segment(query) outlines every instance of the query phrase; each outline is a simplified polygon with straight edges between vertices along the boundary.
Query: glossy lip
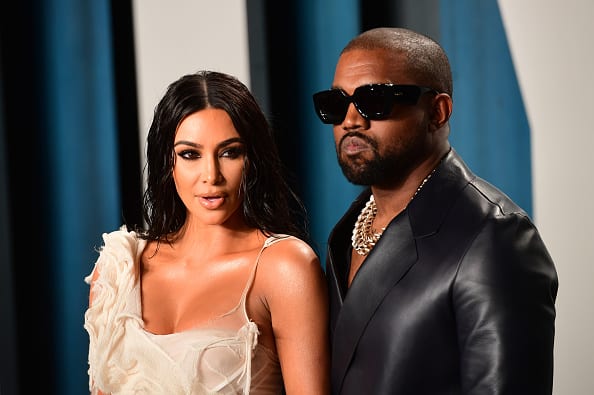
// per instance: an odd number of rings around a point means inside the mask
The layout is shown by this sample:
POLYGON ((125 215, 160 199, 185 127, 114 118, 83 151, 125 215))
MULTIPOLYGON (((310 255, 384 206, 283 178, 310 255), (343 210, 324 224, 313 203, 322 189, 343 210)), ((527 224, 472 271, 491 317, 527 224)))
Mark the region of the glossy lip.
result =
POLYGON ((364 151, 367 151, 371 149, 370 145, 363 139, 359 137, 355 136, 348 136, 343 139, 341 143, 341 150, 344 154, 349 155, 354 155, 364 151))
POLYGON ((214 210, 220 208, 225 202, 225 194, 218 192, 214 192, 212 193, 207 193, 197 196, 200 203, 205 208, 210 210, 214 210))

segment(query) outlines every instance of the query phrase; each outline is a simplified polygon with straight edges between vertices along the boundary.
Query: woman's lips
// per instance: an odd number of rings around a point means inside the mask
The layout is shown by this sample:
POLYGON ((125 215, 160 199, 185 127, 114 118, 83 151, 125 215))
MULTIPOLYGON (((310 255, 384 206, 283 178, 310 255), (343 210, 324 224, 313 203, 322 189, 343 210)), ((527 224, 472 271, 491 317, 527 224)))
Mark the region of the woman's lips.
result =
POLYGON ((208 209, 213 210, 218 208, 222 205, 223 205, 225 200, 224 197, 220 196, 201 196, 200 198, 199 196, 199 201, 202 206, 208 209))

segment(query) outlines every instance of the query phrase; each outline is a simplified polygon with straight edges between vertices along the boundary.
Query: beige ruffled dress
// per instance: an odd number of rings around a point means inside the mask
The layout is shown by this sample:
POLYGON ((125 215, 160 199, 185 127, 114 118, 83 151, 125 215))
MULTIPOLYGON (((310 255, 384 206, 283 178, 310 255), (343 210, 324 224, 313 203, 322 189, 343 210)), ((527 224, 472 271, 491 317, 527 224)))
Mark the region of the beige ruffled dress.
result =
MULTIPOLYGON (((100 389, 104 394, 148 394, 179 395, 224 394, 282 394, 282 377, 278 358, 272 351, 258 344, 258 327, 246 314, 246 296, 252 285, 261 253, 270 245, 287 237, 283 235, 268 238, 258 255, 248 282, 236 307, 207 327, 164 335, 156 335, 145 330, 142 316, 140 286, 138 271, 140 256, 147 242, 133 233, 122 229, 103 235, 104 243, 93 271, 98 270, 99 276, 93 285, 93 303, 86 312, 84 326, 89 335, 89 388, 93 395, 100 389)), ((93 272, 84 279, 90 284, 93 272)))

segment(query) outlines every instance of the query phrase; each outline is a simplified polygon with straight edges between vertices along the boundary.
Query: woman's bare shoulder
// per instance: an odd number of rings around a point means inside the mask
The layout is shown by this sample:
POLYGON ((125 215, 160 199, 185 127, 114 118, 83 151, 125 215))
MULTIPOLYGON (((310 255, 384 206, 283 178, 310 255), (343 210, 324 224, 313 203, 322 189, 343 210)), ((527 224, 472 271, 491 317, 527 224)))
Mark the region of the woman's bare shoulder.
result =
POLYGON ((266 248, 261 256, 258 271, 261 278, 267 284, 275 289, 279 287, 288 287, 306 283, 315 284, 323 274, 319 257, 310 245, 303 240, 293 237, 288 237, 274 243, 266 248))
POLYGON ((302 266, 304 265, 313 264, 319 265, 319 257, 310 245, 303 240, 295 237, 283 237, 279 240, 278 240, 265 249, 266 258, 282 264, 302 266))

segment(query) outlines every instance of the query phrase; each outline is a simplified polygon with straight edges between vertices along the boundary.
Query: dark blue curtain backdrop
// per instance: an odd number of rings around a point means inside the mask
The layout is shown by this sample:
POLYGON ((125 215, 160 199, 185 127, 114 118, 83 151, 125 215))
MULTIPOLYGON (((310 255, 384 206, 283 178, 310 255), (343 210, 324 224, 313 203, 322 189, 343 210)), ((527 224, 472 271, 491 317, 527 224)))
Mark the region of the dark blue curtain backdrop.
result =
MULTIPOLYGON (((9 324, 1 324, 0 391, 3 395, 35 393, 40 384, 48 393, 75 395, 87 393, 87 336, 82 325, 88 300, 88 286, 83 282, 98 254, 93 249, 101 244, 101 233, 125 224, 140 224, 141 174, 138 135, 131 1, 109 0, 24 0, 3 6, 0 13, 1 107, 0 182, 0 288, 0 312, 9 324)), ((293 0, 251 2, 247 5, 259 4, 258 28, 264 32, 260 40, 250 41, 266 48, 250 48, 250 54, 264 54, 266 64, 254 79, 255 86, 262 87, 271 121, 278 133, 281 153, 293 177, 292 181, 308 206, 314 240, 323 262, 328 233, 361 188, 348 184, 337 165, 331 127, 320 123, 314 114, 311 93, 329 87, 340 48, 363 29, 385 25, 412 27, 439 40, 447 50, 453 66, 455 86, 451 141, 455 147, 479 175, 499 186, 531 214, 532 208, 529 128, 496 0, 380 0, 372 2, 357 0, 293 0)))
POLYGON ((333 78, 335 64, 341 50, 351 37, 359 33, 360 27, 359 2, 355 0, 338 0, 324 1, 308 0, 299 2, 296 14, 297 21, 301 21, 298 27, 297 53, 305 55, 295 57, 298 78, 296 83, 298 98, 297 106, 292 117, 302 124, 299 129, 302 147, 299 153, 302 164, 302 173, 304 189, 303 197, 307 204, 312 226, 312 235, 317 244, 319 254, 324 255, 326 247, 326 239, 331 229, 351 203, 352 199, 360 192, 361 188, 350 184, 343 175, 336 158, 332 127, 321 123, 313 111, 312 92, 330 88, 333 78))
POLYGON ((108 0, 89 1, 67 0, 25 0, 11 5, 11 13, 4 7, 1 19, 3 126, 1 130, 6 159, 3 168, 2 200, 8 207, 2 223, 10 260, 2 261, 2 272, 7 274, 11 292, 11 306, 1 310, 13 313, 8 318, 14 332, 2 330, 17 351, 2 355, 1 394, 31 394, 42 388, 44 393, 81 394, 88 392, 87 359, 88 338, 83 324, 89 289, 83 280, 90 271, 97 256, 95 249, 101 242, 101 233, 119 226, 126 221, 138 224, 138 187, 140 183, 135 93, 135 80, 128 81, 126 71, 135 68, 129 57, 131 38, 121 26, 122 20, 131 20, 130 4, 113 7, 108 0), (135 202, 137 208, 126 212, 127 202, 135 202), (112 31, 119 33, 115 51, 112 31), (119 157, 123 151, 131 163, 119 157), (130 173, 133 181, 123 186, 130 173), (132 95, 118 90, 131 88, 132 95), (127 98, 127 103, 119 107, 118 102, 127 98), (131 108, 130 115, 120 113, 131 108), (130 64, 121 68, 119 63, 130 64))
MULTIPOLYGON (((278 136, 279 148, 298 193, 303 197, 309 212, 314 247, 320 255, 324 255, 328 233, 360 188, 349 184, 345 179, 337 163, 331 126, 320 124, 313 109, 312 95, 315 91, 328 88, 332 81, 334 66, 340 50, 350 37, 358 33, 360 28, 359 0, 328 0, 324 1, 308 0, 292 0, 287 2, 265 1, 259 11, 263 13, 266 26, 264 30, 266 50, 262 51, 250 47, 250 56, 266 53, 265 59, 251 60, 252 64, 266 64, 266 75, 262 77, 262 68, 251 69, 251 79, 257 97, 267 105, 269 117, 278 136), (267 84, 262 82, 261 78, 268 78, 267 84)), ((258 8, 253 6, 259 2, 248 2, 249 15, 255 13, 258 8)), ((259 33, 259 26, 253 26, 257 19, 248 22, 251 32, 259 33)))
MULTIPOLYGON (((10 227, 7 220, 9 216, 9 196, 6 192, 8 188, 7 171, 7 151, 5 133, 4 97, 0 94, 0 196, 0 316, 2 320, 0 327, 0 369, 0 393, 14 394, 18 393, 18 382, 15 369, 17 350, 15 342, 16 332, 13 274, 12 259, 12 246, 10 242, 10 227)), ((0 92, 4 91, 3 79, 0 77, 0 92)), ((0 76, 2 71, 0 67, 0 76)))
POLYGON ((117 227, 120 222, 120 193, 119 189, 113 65, 111 53, 110 7, 108 1, 51 0, 43 3, 43 70, 45 81, 42 98, 46 113, 45 130, 48 178, 51 182, 48 191, 49 206, 47 214, 51 231, 49 235, 48 263, 52 263, 52 272, 48 279, 55 308, 53 353, 56 365, 56 386, 61 392, 70 394, 79 393, 87 382, 85 349, 88 342, 82 324, 84 310, 87 304, 88 287, 82 280, 89 272, 96 254, 92 247, 99 245, 100 232, 117 227))
POLYGON ((531 153, 530 130, 498 5, 496 0, 441 0, 441 41, 451 61, 454 75, 454 107, 451 125, 451 142, 477 174, 503 190, 532 216, 532 200, 531 153))

